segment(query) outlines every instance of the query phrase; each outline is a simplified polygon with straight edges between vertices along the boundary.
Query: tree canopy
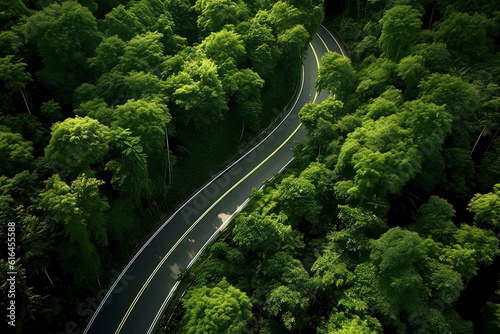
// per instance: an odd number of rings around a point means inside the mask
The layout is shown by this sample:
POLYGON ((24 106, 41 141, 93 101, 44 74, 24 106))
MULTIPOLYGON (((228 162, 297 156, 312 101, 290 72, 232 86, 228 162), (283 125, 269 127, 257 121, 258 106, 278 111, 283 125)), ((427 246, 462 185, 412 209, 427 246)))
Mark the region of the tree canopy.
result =
POLYGON ((64 169, 68 169, 72 173, 89 170, 91 164, 95 163, 102 159, 106 154, 109 148, 107 136, 109 135, 109 128, 95 120, 88 117, 67 118, 64 122, 55 123, 52 128, 51 139, 45 153, 48 160, 64 169))
POLYGON ((238 289, 230 285, 225 279, 212 288, 202 287, 191 292, 183 302, 183 305, 189 310, 183 319, 183 323, 181 329, 181 333, 216 333, 223 332, 232 333, 243 332, 246 322, 251 317, 251 306, 249 298, 242 292, 238 289))

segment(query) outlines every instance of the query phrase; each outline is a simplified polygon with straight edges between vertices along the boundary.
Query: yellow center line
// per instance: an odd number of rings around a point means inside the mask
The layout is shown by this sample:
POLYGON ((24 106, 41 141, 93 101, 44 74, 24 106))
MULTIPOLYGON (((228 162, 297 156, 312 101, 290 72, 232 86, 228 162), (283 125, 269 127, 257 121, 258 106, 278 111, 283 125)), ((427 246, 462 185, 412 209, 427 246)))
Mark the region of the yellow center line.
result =
POLYGON ((311 47, 316 61, 319 68, 320 61, 319 63, 319 60, 314 48, 310 42, 309 43, 310 47, 311 47))
MULTIPOLYGON (((257 170, 280 150, 285 145, 289 142, 289 141, 296 133, 302 125, 302 123, 300 123, 290 136, 274 151, 258 165, 241 179, 213 203, 189 228, 177 241, 156 267, 142 287, 134 299, 114 334, 118 334, 122 329, 132 310, 153 278, 167 259, 176 248, 185 238, 209 212, 233 190, 238 186, 257 170)), ((318 65, 319 67, 319 62, 314 48, 311 43, 309 43, 312 49, 318 65)), ((318 93, 316 92, 314 99, 311 103, 315 103, 318 93)))
POLYGON ((319 38, 325 47, 328 52, 330 51, 327 45, 322 38, 317 32, 316 34, 319 38))
MULTIPOLYGON (((311 42, 309 42, 309 44, 313 52, 317 65, 317 66, 319 70, 319 65, 320 63, 318 57, 314 48, 311 42)), ((319 93, 320 92, 316 92, 315 94, 314 101, 313 99, 312 103, 315 103, 317 97, 319 93)))

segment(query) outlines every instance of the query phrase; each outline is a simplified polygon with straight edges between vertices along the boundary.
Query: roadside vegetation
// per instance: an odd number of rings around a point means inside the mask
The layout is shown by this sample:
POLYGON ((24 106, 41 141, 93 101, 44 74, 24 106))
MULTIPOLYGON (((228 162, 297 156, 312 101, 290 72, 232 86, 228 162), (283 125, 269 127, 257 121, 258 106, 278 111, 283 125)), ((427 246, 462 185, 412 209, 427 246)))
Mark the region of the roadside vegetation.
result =
POLYGON ((299 114, 308 134, 308 139, 296 146, 294 163, 283 173, 265 184, 263 191, 254 191, 249 204, 191 270, 183 272, 180 292, 188 292, 171 305, 160 331, 184 333, 228 332, 245 327, 246 333, 500 333, 499 259, 500 207, 500 115, 499 64, 500 9, 497 1, 396 0, 378 1, 356 1, 326 2, 328 24, 339 31, 349 50, 349 59, 330 52, 322 58, 316 86, 329 91, 331 97, 319 104, 306 104, 299 114))
MULTIPOLYGON (((109 284, 114 280, 135 246, 159 219, 221 168, 248 138, 255 136, 289 100, 299 73, 302 55, 323 17, 322 1, 165 0, 81 0, 75 1, 13 0, 0 3, 0 231, 6 234, 9 221, 16 224, 16 263, 11 270, 4 255, 0 261, 0 280, 5 283, 7 272, 17 271, 16 330, 23 333, 73 332, 93 313, 109 284)), ((219 296, 233 295, 237 290, 221 282, 219 296)), ((0 304, 7 308, 7 285, 1 285, 0 304)), ((245 298, 235 295, 233 303, 241 303, 245 298)), ((251 307, 248 301, 242 309, 251 307)))

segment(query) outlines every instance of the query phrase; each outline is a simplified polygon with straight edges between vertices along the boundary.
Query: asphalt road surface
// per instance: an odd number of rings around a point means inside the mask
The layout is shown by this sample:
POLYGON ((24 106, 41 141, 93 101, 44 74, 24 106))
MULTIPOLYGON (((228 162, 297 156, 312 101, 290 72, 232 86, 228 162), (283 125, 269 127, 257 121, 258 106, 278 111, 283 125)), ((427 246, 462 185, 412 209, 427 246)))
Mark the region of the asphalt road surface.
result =
POLYGON ((318 63, 322 55, 328 51, 342 52, 339 44, 324 27, 320 26, 309 46, 302 68, 302 80, 296 100, 292 102, 290 112, 273 131, 268 131, 267 136, 231 166, 216 176, 194 195, 177 211, 163 223, 135 254, 116 280, 87 324, 84 333, 101 334, 110 334, 114 333, 131 334, 152 333, 176 287, 176 279, 180 268, 186 268, 190 265, 237 211, 245 204, 252 189, 282 170, 293 158, 292 147, 299 141, 305 139, 305 129, 301 126, 298 114, 304 104, 310 102, 318 103, 328 97, 326 90, 317 94, 314 89, 318 63))

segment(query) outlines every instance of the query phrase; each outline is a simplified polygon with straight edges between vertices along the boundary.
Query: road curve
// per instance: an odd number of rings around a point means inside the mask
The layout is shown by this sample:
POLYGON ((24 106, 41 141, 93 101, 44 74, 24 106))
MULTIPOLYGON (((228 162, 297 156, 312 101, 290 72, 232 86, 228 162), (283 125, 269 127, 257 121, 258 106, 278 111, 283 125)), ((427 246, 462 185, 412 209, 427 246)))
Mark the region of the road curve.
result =
POLYGON ((320 102, 329 96, 326 92, 315 93, 315 82, 319 60, 326 51, 335 51, 343 54, 340 45, 325 27, 320 26, 309 46, 303 65, 300 91, 286 118, 258 144, 233 164, 217 175, 162 224, 158 229, 136 253, 115 281, 86 325, 84 334, 131 334, 152 333, 177 285, 176 280, 180 268, 188 268, 209 243, 247 201, 252 188, 260 186, 264 180, 269 179, 282 170, 293 159, 292 146, 305 138, 305 130, 301 125, 298 114, 303 105, 309 102, 320 102))

